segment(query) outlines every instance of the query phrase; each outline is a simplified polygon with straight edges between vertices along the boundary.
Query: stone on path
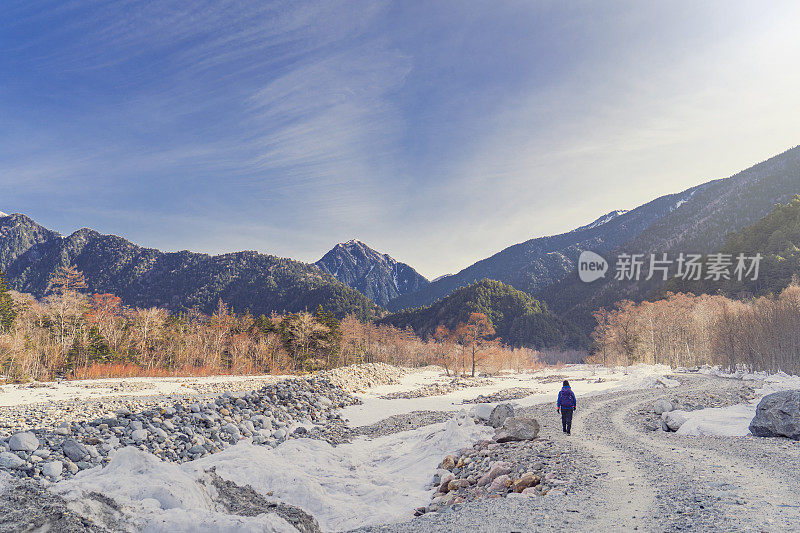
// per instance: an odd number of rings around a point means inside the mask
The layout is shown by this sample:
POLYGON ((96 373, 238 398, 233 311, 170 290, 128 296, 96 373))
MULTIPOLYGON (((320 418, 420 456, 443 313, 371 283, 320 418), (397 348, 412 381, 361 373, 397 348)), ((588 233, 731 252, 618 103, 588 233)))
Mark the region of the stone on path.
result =
POLYGON ((666 412, 661 415, 664 423, 670 431, 675 432, 686 422, 687 418, 685 413, 685 411, 674 411, 666 412))
POLYGON ((763 437, 787 437, 794 440, 800 440, 800 390, 778 392, 765 396, 758 404, 755 416, 749 426, 750 431, 754 436, 763 437))
POLYGON ((76 462, 81 460, 88 455, 88 450, 80 443, 74 440, 70 439, 65 441, 62 448, 63 453, 67 457, 72 461, 76 462))
POLYGON ((514 441, 533 440, 537 438, 540 428, 538 421, 532 418, 516 417, 510 417, 505 419, 502 428, 498 429, 493 439, 499 443, 514 441))
POLYGON ((2 452, 0 455, 0 468, 13 469, 19 469, 25 466, 26 462, 17 455, 10 452, 2 452))
POLYGON ((42 467, 42 474, 48 477, 53 478, 59 478, 63 471, 63 464, 60 460, 46 463, 42 467))
POLYGON ((500 404, 493 409, 489 418, 489 423, 492 427, 497 428, 501 427, 507 418, 514 417, 514 411, 513 407, 509 404, 500 404))
POLYGON ((675 408, 673 404, 669 400, 663 399, 658 399, 654 404, 653 410, 656 415, 662 415, 663 413, 673 411, 675 408))

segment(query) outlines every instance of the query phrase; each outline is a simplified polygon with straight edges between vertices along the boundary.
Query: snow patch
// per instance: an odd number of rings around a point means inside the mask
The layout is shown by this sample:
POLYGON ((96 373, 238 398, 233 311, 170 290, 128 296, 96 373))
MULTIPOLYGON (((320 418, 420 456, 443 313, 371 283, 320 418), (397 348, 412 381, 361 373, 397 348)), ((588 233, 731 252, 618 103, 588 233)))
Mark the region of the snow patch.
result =
POLYGON ((749 425, 755 415, 757 405, 743 404, 720 408, 710 408, 684 413, 686 420, 678 430, 676 434, 698 436, 707 435, 741 437, 749 434, 749 425))
POLYGON ((781 372, 774 374, 769 374, 762 372, 751 373, 740 371, 731 373, 723 371, 718 367, 706 367, 700 369, 700 373, 733 379, 740 379, 744 381, 758 381, 763 382, 763 386, 756 390, 758 397, 746 404, 739 404, 722 408, 707 408, 686 413, 687 420, 676 433, 686 435, 710 435, 734 437, 739 437, 749 435, 749 426, 756 413, 757 406, 763 397, 772 393, 787 390, 800 390, 800 376, 794 376, 781 372))
MULTIPOLYGON (((53 491, 62 495, 66 500, 79 503, 86 500, 86 493, 99 492, 109 497, 122 506, 122 513, 133 525, 146 531, 158 532, 193 531, 253 531, 291 532, 296 530, 275 514, 264 514, 253 517, 245 517, 230 515, 217 511, 208 489, 198 481, 198 477, 189 474, 184 466, 162 461, 153 455, 133 447, 127 447, 118 451, 106 467, 97 467, 81 472, 72 479, 52 486, 53 491)), ((92 512, 90 507, 82 509, 83 513, 92 512)))
POLYGON ((433 491, 427 486, 442 457, 490 436, 493 428, 475 424, 466 413, 447 422, 369 440, 363 439, 335 447, 323 441, 310 439, 292 439, 273 449, 242 442, 219 453, 180 465, 160 461, 157 457, 132 447, 119 450, 106 468, 97 467, 80 473, 71 480, 58 483, 52 488, 69 500, 77 502, 90 491, 100 492, 121 504, 131 521, 148 531, 185 531, 191 523, 191 531, 283 531, 285 522, 273 515, 250 517, 233 516, 216 511, 209 489, 200 481, 212 467, 223 478, 242 486, 248 485, 269 499, 276 499, 300 507, 315 516, 324 531, 340 531, 362 526, 402 521, 408 518, 411 509, 429 503, 433 491))
POLYGON ((628 212, 627 210, 616 210, 602 216, 593 222, 587 225, 582 226, 572 231, 582 231, 595 228, 605 224, 624 214, 628 212))

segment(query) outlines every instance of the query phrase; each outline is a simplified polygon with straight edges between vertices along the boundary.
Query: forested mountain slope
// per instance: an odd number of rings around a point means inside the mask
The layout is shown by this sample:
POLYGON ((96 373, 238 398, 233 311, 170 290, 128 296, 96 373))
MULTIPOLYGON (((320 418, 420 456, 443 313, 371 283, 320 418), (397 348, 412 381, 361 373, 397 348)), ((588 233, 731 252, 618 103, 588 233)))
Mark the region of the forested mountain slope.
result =
POLYGON ((204 312, 212 312, 220 299, 236 311, 248 309, 255 314, 287 311, 314 310, 319 304, 340 316, 352 312, 364 318, 374 316, 377 308, 369 299, 309 264, 250 251, 213 256, 185 251, 170 253, 138 246, 118 236, 102 234, 85 228, 65 237, 43 227, 24 215, 16 214, 0 218, 0 269, 6 271, 10 288, 40 297, 44 295, 51 275, 61 266, 75 264, 85 275, 90 291, 118 295, 127 305, 141 307, 163 307, 175 311, 196 308, 204 312))

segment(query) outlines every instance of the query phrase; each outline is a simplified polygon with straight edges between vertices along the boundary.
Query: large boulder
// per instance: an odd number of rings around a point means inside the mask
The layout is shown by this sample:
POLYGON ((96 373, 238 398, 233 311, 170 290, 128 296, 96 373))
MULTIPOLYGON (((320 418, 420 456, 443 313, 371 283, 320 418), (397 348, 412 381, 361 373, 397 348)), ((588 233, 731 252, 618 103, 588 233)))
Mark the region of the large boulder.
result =
POLYGON ((663 413, 673 411, 675 408, 672 402, 668 400, 664 399, 658 399, 654 404, 653 410, 656 415, 662 415, 663 413))
POLYGON ((489 418, 489 424, 494 428, 498 428, 502 427, 506 419, 510 417, 514 417, 514 408, 509 404, 499 404, 493 409, 489 418))
POLYGON ((21 451, 32 452, 37 450, 40 443, 33 433, 29 432, 19 432, 10 437, 9 441, 9 447, 11 451, 21 451))
POLYGON ((677 431, 688 419, 685 412, 678 410, 673 411, 665 412, 661 415, 664 423, 667 426, 668 430, 673 432, 677 431))
POLYGON ((755 416, 749 426, 750 431, 754 436, 763 437, 786 437, 796 440, 800 440, 800 389, 791 391, 783 391, 767 395, 758 404, 755 416))
POLYGON ((540 428, 538 421, 532 418, 516 417, 510 417, 505 419, 502 428, 498 429, 493 439, 499 443, 514 441, 533 440, 537 438, 540 428))

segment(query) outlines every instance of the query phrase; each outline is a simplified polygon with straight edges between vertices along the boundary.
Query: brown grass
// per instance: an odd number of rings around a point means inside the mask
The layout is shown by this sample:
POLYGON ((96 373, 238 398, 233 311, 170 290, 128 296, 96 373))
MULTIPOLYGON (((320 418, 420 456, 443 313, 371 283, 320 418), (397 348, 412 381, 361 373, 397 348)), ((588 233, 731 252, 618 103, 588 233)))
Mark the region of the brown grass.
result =
POLYGON ((218 375, 252 375, 257 373, 254 369, 248 366, 243 366, 233 370, 208 367, 200 367, 190 366, 174 369, 152 368, 148 369, 136 364, 126 363, 108 363, 106 364, 96 364, 76 370, 68 379, 78 380, 108 378, 155 377, 202 377, 218 375))

